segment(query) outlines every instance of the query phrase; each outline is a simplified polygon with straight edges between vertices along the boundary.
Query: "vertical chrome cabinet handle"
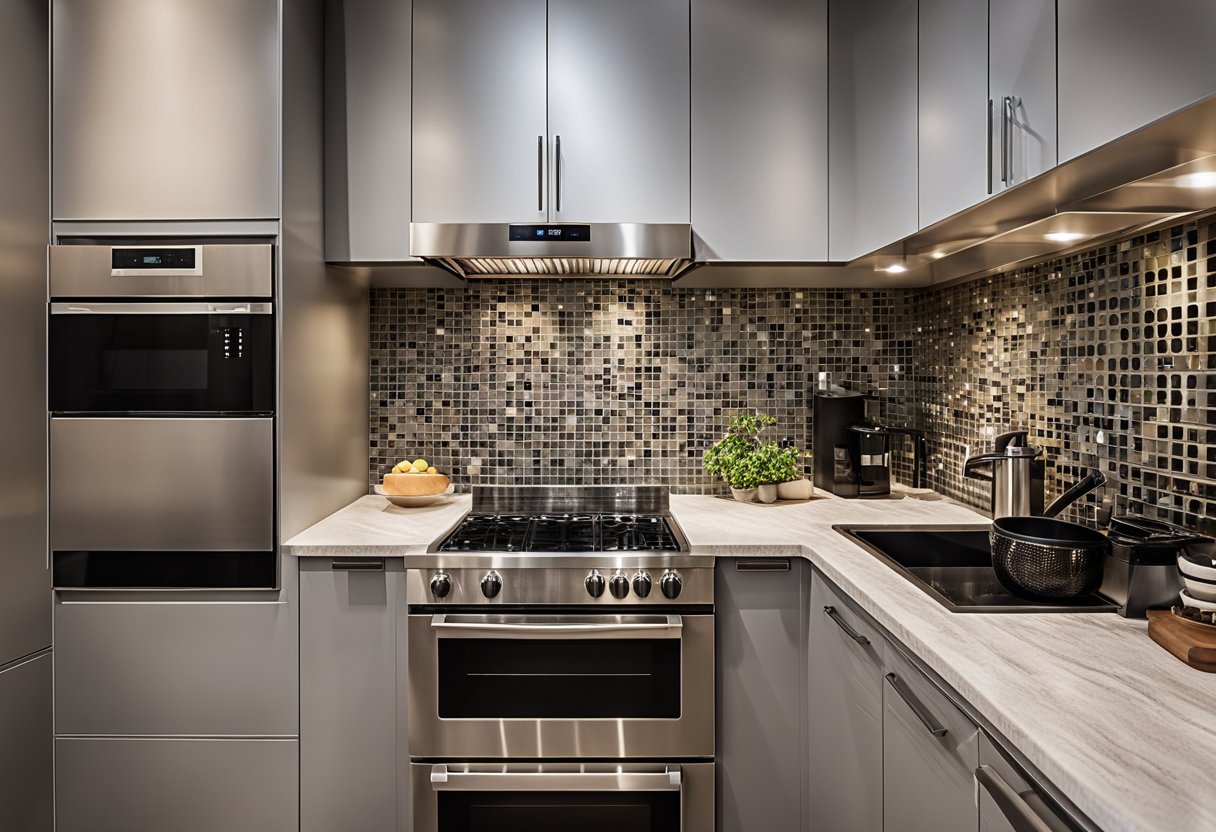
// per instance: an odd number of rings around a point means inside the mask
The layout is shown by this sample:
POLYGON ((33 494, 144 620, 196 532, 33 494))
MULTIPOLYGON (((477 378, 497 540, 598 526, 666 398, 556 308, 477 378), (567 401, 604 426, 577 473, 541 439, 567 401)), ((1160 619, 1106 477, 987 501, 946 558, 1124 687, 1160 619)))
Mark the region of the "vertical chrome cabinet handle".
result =
POLYGON ((1009 156, 1009 135, 1010 123, 1009 110, 1010 96, 1002 97, 1001 129, 1001 180, 1003 184, 1010 185, 1009 156))
POLYGON ((987 192, 990 196, 993 192, 993 162, 992 158, 993 142, 992 134, 993 126, 993 100, 988 98, 987 109, 987 131, 986 135, 987 143, 986 166, 987 192))
POLYGON ((986 791, 1015 832, 1052 832, 1051 828, 1036 814, 1032 808, 999 774, 993 767, 982 765, 975 769, 974 775, 977 781, 986 791))
POLYGON ((555 137, 555 163, 556 193, 555 210, 559 213, 562 209, 562 181, 561 177, 562 171, 561 142, 561 137, 559 135, 555 137))
POLYGON ((948 733, 948 729, 938 724, 933 716, 924 709, 909 692, 905 690, 898 676, 894 672, 889 672, 884 677, 891 687, 914 714, 929 733, 936 738, 945 737, 948 733))
POLYGON ((850 638, 859 645, 865 646, 870 644, 870 639, 859 633, 853 628, 841 617, 834 607, 829 605, 823 608, 825 614, 835 622, 845 633, 850 638))
POLYGON ((538 135, 537 164, 537 185, 538 211, 544 211, 544 137, 538 135))

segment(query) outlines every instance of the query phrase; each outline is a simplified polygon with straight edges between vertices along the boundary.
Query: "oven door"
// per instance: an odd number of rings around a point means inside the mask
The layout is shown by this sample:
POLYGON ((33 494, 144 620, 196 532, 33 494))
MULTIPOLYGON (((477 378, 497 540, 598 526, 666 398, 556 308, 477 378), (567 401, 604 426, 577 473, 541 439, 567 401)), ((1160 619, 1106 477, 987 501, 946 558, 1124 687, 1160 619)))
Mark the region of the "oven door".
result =
POLYGON ((712 757, 714 753, 714 630, 712 614, 646 614, 604 615, 582 614, 447 614, 409 615, 409 649, 408 717, 410 753, 413 757, 456 758, 599 758, 712 757))
POLYGON ((414 764, 410 765, 414 832, 651 832, 704 832, 714 827, 714 763, 676 764, 414 764))
POLYGON ((48 334, 48 400, 50 412, 60 415, 269 415, 275 408, 274 322, 271 303, 238 302, 144 303, 70 303, 52 303, 48 334))

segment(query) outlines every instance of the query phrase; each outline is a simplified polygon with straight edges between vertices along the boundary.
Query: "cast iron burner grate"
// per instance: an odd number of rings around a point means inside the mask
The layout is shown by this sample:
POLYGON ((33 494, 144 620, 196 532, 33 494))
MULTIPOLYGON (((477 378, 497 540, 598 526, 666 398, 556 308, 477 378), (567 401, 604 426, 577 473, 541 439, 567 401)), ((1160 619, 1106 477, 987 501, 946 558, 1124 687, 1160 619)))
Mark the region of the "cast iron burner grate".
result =
POLYGON ((440 546, 438 551, 463 552, 555 552, 566 553, 608 551, 680 551, 680 546, 664 516, 620 514, 608 515, 574 514, 528 516, 518 515, 473 515, 468 516, 440 546))

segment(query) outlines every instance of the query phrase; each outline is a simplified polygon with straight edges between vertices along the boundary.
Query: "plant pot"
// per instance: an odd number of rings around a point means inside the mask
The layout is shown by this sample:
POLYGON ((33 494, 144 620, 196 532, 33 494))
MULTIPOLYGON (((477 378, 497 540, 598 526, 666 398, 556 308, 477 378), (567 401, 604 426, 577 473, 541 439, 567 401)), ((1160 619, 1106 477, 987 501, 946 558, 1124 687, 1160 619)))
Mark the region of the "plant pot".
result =
POLYGON ((752 502, 756 498, 757 489, 738 489, 731 487, 731 493, 735 500, 744 503, 752 502))
POLYGON ((813 496, 814 490, 812 482, 805 478, 801 478, 781 483, 777 485, 777 498, 783 500, 810 500, 813 496))
POLYGON ((761 503, 770 504, 776 501, 778 496, 778 486, 775 484, 762 484, 756 490, 758 499, 761 503))

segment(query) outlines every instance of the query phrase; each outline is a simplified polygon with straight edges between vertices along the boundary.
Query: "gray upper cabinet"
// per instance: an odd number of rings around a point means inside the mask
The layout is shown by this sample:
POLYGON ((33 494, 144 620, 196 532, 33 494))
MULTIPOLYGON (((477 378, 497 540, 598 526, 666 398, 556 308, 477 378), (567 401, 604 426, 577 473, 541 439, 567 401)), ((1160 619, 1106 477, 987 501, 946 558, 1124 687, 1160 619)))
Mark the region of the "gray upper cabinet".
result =
POLYGON ((326 260, 341 262, 409 261, 409 240, 411 177, 411 84, 412 0, 331 0, 326 6, 325 196, 326 200, 325 246, 326 260))
POLYGON ((828 259, 827 0, 692 0, 692 221, 699 261, 823 261, 828 259))
POLYGON ((1059 160, 1071 159, 1216 92, 1216 51, 1211 47, 1216 28, 1216 4, 1209 0, 1156 0, 1152 4, 1137 0, 1059 0, 1059 160), (1159 40, 1147 36, 1152 29, 1169 33, 1159 40))
POLYGON ((982 201, 991 193, 987 147, 988 115, 988 0, 919 0, 919 224, 922 229, 982 201))
POLYGON ((829 130, 830 134, 829 204, 830 208, 829 259, 848 262, 918 231, 918 120, 917 57, 918 47, 917 0, 876 0, 862 4, 848 0, 830 0, 829 130))
POLYGON ((416 222, 451 223, 534 222, 548 218, 546 187, 547 97, 546 0, 414 0, 413 55, 412 220, 416 222))
POLYGON ((883 698, 883 794, 884 832, 977 832, 979 821, 975 798, 975 772, 979 758, 979 732, 977 726, 949 700, 933 682, 893 647, 885 655, 883 698))
POLYGON ((302 558, 300 562, 300 763, 302 832, 330 832, 341 829, 394 830, 410 816, 406 810, 398 814, 398 756, 405 753, 404 709, 398 707, 397 680, 406 660, 397 638, 399 602, 404 600, 404 574, 401 558, 387 562, 381 570, 361 570, 348 559, 302 558))
POLYGON ((741 558, 719 560, 716 572, 717 704, 717 832, 799 832, 803 827, 805 751, 804 715, 807 707, 806 664, 807 659, 806 612, 810 566, 800 559, 741 558))
POLYGON ((548 0, 548 62, 549 126, 553 158, 551 182, 554 220, 572 222, 688 223, 690 219, 689 76, 689 0, 548 0))
POLYGON ((1056 0, 1001 0, 989 3, 989 96, 992 109, 990 143, 990 159, 993 190, 999 191, 1032 178, 1057 165, 1057 76, 1056 53, 1056 0))
POLYGON ((884 639, 865 617, 853 610, 822 577, 815 573, 811 590, 809 617, 809 807, 810 829, 816 832, 880 832, 883 828, 883 747, 882 702, 884 639))
POLYGON ((52 214, 57 220, 177 220, 270 219, 279 217, 279 63, 278 2, 272 0, 52 0, 52 214))

